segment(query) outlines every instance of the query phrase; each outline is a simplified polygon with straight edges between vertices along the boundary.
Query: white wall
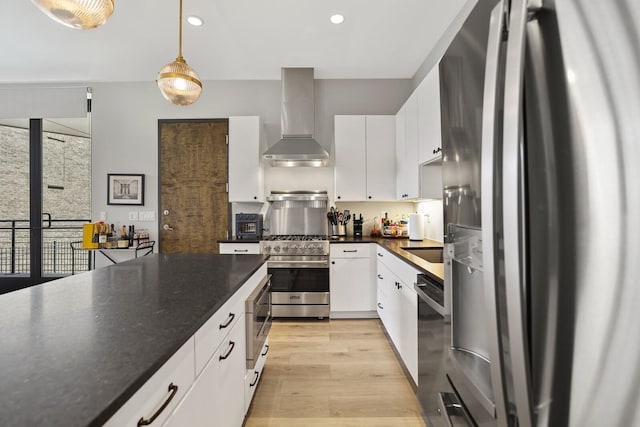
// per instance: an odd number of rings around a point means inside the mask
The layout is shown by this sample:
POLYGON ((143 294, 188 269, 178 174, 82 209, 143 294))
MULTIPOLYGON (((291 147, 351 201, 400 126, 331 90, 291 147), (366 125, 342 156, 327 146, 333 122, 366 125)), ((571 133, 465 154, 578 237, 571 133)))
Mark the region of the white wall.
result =
MULTIPOLYGON (((415 202, 340 202, 336 203, 336 208, 341 211, 348 209, 353 217, 362 213, 363 219, 363 236, 369 236, 374 224, 374 220, 376 220, 377 229, 381 229, 381 219, 383 216, 383 212, 387 212, 390 219, 397 221, 404 219, 408 220, 409 214, 415 212, 415 202)), ((347 225, 347 234, 352 237, 352 222, 347 225)))
POLYGON ((425 238, 443 242, 444 221, 443 216, 443 207, 442 200, 427 200, 416 204, 416 212, 421 213, 425 215, 425 238))
MULTIPOLYGON (((154 81, 126 83, 91 83, 93 93, 92 116, 92 218, 99 219, 101 212, 106 212, 106 222, 117 224, 132 224, 139 228, 149 228, 152 240, 157 238, 159 208, 158 203, 158 120, 185 118, 226 118, 232 115, 259 115, 263 119, 269 146, 280 138, 280 81, 205 81, 202 95, 199 101, 191 106, 181 107, 172 105, 161 96, 154 81), (106 206, 107 173, 145 173, 145 203, 144 207, 122 206, 106 206), (145 222, 133 222, 128 220, 129 211, 155 211, 155 221, 145 222)), ((316 113, 316 139, 331 152, 333 151, 333 115, 338 114, 395 114, 411 92, 411 80, 316 80, 315 89, 316 113)), ((333 192, 333 166, 325 168, 267 169, 265 176, 267 194, 272 189, 326 189, 333 192)))

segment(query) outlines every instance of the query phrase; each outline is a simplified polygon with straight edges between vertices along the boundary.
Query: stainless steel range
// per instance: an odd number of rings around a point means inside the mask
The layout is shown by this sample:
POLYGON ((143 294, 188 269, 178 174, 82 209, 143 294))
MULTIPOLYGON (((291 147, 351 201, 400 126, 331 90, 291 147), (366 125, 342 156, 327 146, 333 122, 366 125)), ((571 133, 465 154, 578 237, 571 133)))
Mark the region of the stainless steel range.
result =
POLYGON ((330 312, 329 279, 329 246, 326 217, 328 198, 326 192, 310 192, 275 192, 267 199, 272 202, 271 229, 274 234, 265 237, 260 243, 260 252, 271 256, 267 263, 272 285, 272 317, 328 317, 330 312))

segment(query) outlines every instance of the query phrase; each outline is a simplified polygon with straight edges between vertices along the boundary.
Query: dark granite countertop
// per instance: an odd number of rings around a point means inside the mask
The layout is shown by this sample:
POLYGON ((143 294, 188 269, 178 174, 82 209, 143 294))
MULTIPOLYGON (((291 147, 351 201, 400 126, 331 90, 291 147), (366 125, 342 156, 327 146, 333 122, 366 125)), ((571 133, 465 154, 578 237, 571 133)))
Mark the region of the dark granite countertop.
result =
POLYGON ((1 426, 72 426, 101 425, 123 405, 152 374, 195 333, 198 328, 225 303, 268 258, 262 255, 213 255, 155 254, 74 276, 68 277, 0 296, 0 422, 1 426))

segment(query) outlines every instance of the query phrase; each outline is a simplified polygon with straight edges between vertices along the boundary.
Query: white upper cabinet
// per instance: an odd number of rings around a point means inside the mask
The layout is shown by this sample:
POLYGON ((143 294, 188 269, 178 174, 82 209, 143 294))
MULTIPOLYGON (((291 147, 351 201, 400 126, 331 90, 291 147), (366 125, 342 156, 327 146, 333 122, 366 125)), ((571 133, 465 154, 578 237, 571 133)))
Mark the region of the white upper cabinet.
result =
POLYGON ((393 200, 395 188, 395 169, 392 157, 388 154, 393 153, 395 134, 395 121, 394 116, 369 116, 359 115, 341 116, 337 115, 335 119, 335 191, 336 199, 342 201, 393 200))
POLYGON ((414 91, 405 103, 396 116, 396 198, 400 200, 417 198, 419 194, 418 129, 418 100, 417 91, 414 91))
POLYGON ((334 121, 335 143, 335 194, 337 200, 361 201, 366 199, 366 120, 364 115, 356 115, 352 116, 335 116, 334 121))
POLYGON ((260 118, 256 116, 236 117, 229 117, 229 145, 228 149, 229 165, 228 175, 229 179, 229 202, 264 202, 264 175, 261 157, 264 147, 264 135, 260 118))
POLYGON ((375 116, 366 116, 366 124, 367 146, 366 154, 367 160, 367 200, 394 200, 395 192, 395 164, 394 160, 395 138, 395 116, 377 115, 375 116))
POLYGON ((439 70, 437 65, 431 71, 424 79, 417 88, 418 98, 418 159, 419 163, 424 163, 432 160, 441 157, 441 132, 440 99, 439 70))

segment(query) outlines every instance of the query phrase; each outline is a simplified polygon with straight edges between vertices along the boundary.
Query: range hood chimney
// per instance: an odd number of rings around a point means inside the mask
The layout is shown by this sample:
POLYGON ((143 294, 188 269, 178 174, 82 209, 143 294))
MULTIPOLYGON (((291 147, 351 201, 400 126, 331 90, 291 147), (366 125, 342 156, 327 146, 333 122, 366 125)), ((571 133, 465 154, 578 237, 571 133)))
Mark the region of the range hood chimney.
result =
POLYGON ((313 138, 315 122, 314 83, 314 68, 281 68, 282 90, 281 113, 281 128, 282 138, 263 154, 264 159, 270 161, 272 166, 298 167, 307 166, 326 166, 330 154, 313 138))

